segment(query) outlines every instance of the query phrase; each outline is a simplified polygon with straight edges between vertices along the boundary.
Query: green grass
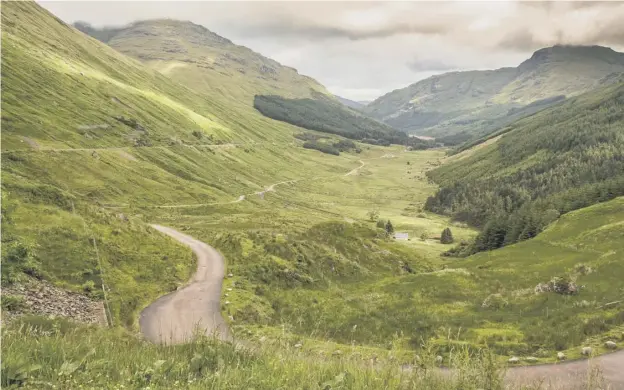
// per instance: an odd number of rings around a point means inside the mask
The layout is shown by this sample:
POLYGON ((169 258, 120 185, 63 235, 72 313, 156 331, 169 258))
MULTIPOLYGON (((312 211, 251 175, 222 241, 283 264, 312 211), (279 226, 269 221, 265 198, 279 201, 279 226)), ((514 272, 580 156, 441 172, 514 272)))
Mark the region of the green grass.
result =
MULTIPOLYGON (((532 249, 513 251, 516 246, 490 254, 532 272, 519 278, 512 269, 482 268, 491 258, 473 257, 460 264, 441 259, 439 255, 450 247, 433 238, 450 226, 457 241, 471 239, 477 232, 421 209, 436 187, 424 174, 444 156, 444 150, 409 152, 402 148, 357 144, 361 153, 345 152, 336 157, 305 149, 293 136, 303 130, 262 116, 243 100, 213 93, 197 84, 188 88, 68 28, 33 3, 3 4, 2 184, 3 200, 2 283, 18 280, 26 273, 78 292, 87 281, 106 286, 114 330, 77 329, 64 333, 38 334, 36 330, 11 328, 3 339, 3 370, 25 361, 41 365, 30 387, 68 387, 94 380, 92 387, 145 386, 146 373, 172 364, 175 375, 156 374, 152 388, 171 388, 177 381, 201 388, 247 388, 252 379, 258 388, 293 388, 305 382, 311 388, 381 388, 449 388, 428 378, 399 375, 396 366, 379 371, 365 369, 351 360, 375 354, 390 362, 413 362, 414 349, 424 356, 422 344, 435 346, 448 360, 451 349, 490 346, 499 354, 543 348, 554 352, 553 340, 527 340, 537 327, 548 326, 568 315, 588 321, 590 333, 585 334, 580 322, 565 322, 571 331, 559 338, 567 349, 589 338, 594 344, 616 330, 617 306, 599 310, 590 302, 615 298, 619 291, 609 287, 618 273, 613 254, 595 252, 595 241, 609 239, 618 254, 618 225, 604 225, 604 215, 618 216, 613 210, 593 217, 593 230, 563 230, 565 218, 553 229, 551 241, 564 245, 586 243, 587 248, 565 249, 537 240, 518 245, 533 245, 542 257, 524 257, 532 249), (148 345, 135 337, 138 312, 150 302, 186 281, 195 268, 189 249, 146 227, 150 222, 174 227, 216 247, 225 255, 228 271, 235 275, 225 281, 223 312, 238 337, 279 343, 251 357, 226 345, 202 343, 173 348, 148 345), (596 280, 576 298, 550 297, 552 304, 524 297, 499 311, 487 312, 479 308, 490 293, 506 294, 566 272, 579 261, 597 268, 588 280, 604 274, 609 283, 596 280), (409 232, 410 241, 394 242, 366 216, 375 210, 399 232, 409 232), (113 118, 120 115, 137 121, 147 133, 113 118), (291 345, 302 340, 304 353, 285 348, 280 340, 291 345), (255 193, 287 180, 261 197, 255 193), (573 306, 577 298, 589 300, 590 306, 573 306), (344 351, 344 358, 329 358, 336 349, 344 351), (207 357, 191 368, 196 353, 207 357), (501 290, 498 283, 510 283, 514 290, 501 290), (545 306, 550 309, 547 321, 541 318, 545 306), (229 203, 245 193, 245 201, 229 203), (82 128, 103 123, 110 127, 82 128)), ((481 388, 488 373, 480 370, 476 380, 455 388, 481 388)), ((470 369, 485 370, 480 359, 470 369)), ((205 76, 189 73, 189 82, 205 76)))

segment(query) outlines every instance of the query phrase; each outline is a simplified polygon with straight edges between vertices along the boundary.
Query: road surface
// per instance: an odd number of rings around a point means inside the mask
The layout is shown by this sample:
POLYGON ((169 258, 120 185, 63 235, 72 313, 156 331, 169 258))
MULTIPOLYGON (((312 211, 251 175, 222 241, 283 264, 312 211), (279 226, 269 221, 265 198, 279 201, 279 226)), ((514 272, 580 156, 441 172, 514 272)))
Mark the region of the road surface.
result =
POLYGON ((144 336, 152 342, 163 344, 178 344, 186 342, 192 337, 195 331, 210 336, 216 336, 222 340, 231 340, 231 335, 227 326, 221 315, 220 298, 225 267, 223 257, 212 247, 189 236, 170 228, 158 225, 150 225, 155 229, 190 247, 197 257, 197 270, 187 286, 160 298, 143 310, 140 316, 140 327, 144 336))

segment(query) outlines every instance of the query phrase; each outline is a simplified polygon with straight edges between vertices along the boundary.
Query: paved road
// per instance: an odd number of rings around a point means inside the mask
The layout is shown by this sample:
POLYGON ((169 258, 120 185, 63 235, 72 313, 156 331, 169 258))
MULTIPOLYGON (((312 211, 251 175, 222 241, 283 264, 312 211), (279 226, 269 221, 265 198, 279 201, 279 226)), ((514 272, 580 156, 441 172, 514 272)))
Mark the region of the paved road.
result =
POLYGON ((145 337, 155 343, 168 344, 179 344, 188 341, 196 331, 210 336, 214 335, 223 340, 231 340, 231 335, 227 326, 221 315, 220 304, 220 298, 225 267, 223 257, 213 248, 208 245, 170 228, 158 225, 150 225, 155 229, 190 247, 197 257, 197 270, 187 286, 160 298, 143 310, 140 317, 140 328, 145 337))

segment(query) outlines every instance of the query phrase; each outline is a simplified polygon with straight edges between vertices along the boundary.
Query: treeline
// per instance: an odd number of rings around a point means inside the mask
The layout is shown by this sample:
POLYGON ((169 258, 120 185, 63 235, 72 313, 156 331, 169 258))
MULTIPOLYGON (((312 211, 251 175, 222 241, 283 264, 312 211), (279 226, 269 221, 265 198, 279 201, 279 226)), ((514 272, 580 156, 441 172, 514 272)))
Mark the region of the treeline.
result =
POLYGON ((425 149, 433 145, 429 142, 412 137, 387 125, 365 116, 338 103, 327 99, 289 99, 277 96, 267 95, 256 95, 254 101, 254 107, 265 116, 308 129, 333 134, 360 141, 364 143, 387 146, 393 144, 409 146, 413 149, 425 149))
POLYGON ((441 185, 441 189, 426 201, 425 209, 444 214, 482 229, 475 242, 455 250, 455 254, 464 255, 497 248, 533 237, 564 213, 624 195, 624 83, 596 93, 582 96, 514 124, 514 129, 498 141, 466 159, 443 166, 429 173, 429 177, 441 185))
POLYGON ((345 152, 353 150, 357 153, 360 153, 361 151, 353 141, 347 140, 339 140, 332 143, 319 141, 321 139, 327 137, 317 137, 311 134, 305 133, 295 135, 296 138, 305 140, 303 147, 307 149, 314 149, 320 151, 324 153, 338 156, 341 152, 345 152))

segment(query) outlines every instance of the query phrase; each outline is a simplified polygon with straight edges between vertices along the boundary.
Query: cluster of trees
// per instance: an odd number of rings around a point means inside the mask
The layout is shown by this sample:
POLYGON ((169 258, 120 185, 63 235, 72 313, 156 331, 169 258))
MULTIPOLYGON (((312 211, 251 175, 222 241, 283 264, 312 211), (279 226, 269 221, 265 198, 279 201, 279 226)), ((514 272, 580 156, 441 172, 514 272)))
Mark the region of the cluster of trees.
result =
POLYGON ((406 134, 378 121, 346 107, 341 104, 325 98, 313 99, 289 99, 278 96, 268 95, 256 95, 254 99, 254 107, 265 116, 308 129, 342 136, 351 139, 358 140, 364 143, 387 146, 391 144, 398 144, 412 147, 412 149, 425 149, 434 145, 430 142, 411 137, 406 134))
POLYGON ((360 153, 361 151, 353 141, 347 140, 339 140, 335 142, 331 143, 325 142, 321 142, 317 140, 309 140, 303 143, 303 147, 307 149, 315 149, 327 154, 338 155, 342 152, 353 150, 357 153, 360 153))
POLYGON ((430 178, 441 184, 441 189, 426 201, 425 209, 451 216, 456 220, 463 221, 482 229, 475 242, 462 248, 460 255, 465 255, 497 248, 533 237, 564 213, 624 195, 624 83, 595 94, 579 97, 516 123, 513 130, 485 150, 464 161, 441 167, 429 173, 430 178))

